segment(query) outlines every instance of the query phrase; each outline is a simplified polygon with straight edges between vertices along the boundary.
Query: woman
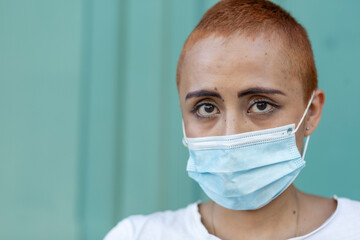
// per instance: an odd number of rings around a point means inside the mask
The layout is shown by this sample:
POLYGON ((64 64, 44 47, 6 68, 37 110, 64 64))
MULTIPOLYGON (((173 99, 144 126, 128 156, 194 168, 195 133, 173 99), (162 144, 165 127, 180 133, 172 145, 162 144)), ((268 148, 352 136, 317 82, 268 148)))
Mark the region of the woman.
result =
POLYGON ((263 0, 223 0, 208 11, 186 41, 178 63, 177 81, 184 126, 184 143, 189 149, 190 155, 187 168, 190 177, 197 181, 212 201, 204 203, 194 203, 183 209, 173 212, 156 213, 149 216, 133 216, 122 221, 107 235, 106 240, 113 239, 314 239, 360 239, 360 203, 348 199, 335 197, 330 199, 302 193, 291 184, 305 165, 304 159, 309 138, 319 124, 325 97, 324 92, 317 88, 317 75, 311 46, 305 30, 289 14, 273 3, 263 0))

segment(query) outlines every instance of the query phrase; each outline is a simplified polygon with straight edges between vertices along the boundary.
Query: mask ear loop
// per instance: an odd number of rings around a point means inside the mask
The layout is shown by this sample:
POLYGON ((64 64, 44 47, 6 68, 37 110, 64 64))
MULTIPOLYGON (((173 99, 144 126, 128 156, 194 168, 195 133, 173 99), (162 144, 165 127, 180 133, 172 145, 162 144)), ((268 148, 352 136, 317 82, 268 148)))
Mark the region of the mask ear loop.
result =
POLYGON ((312 93, 312 95, 305 110, 303 115, 297 126, 294 131, 295 134, 297 130, 298 130, 302 123, 305 117, 312 102, 314 97, 315 91, 312 93))
MULTIPOLYGON (((303 115, 299 123, 295 129, 293 133, 295 134, 297 130, 298 130, 302 123, 305 117, 312 102, 314 97, 315 91, 312 94, 312 95, 305 110, 303 115)), ((310 138, 310 134, 306 139, 303 149, 302 154, 302 159, 305 159, 305 157, 308 145, 310 138)))
POLYGON ((302 158, 304 161, 306 153, 308 145, 308 143, 310 139, 310 134, 306 139, 306 140, 305 144, 303 148, 302 158))
POLYGON ((187 147, 188 147, 188 145, 186 139, 187 137, 186 136, 184 124, 184 122, 182 119, 182 125, 183 137, 182 141, 184 146, 187 147))

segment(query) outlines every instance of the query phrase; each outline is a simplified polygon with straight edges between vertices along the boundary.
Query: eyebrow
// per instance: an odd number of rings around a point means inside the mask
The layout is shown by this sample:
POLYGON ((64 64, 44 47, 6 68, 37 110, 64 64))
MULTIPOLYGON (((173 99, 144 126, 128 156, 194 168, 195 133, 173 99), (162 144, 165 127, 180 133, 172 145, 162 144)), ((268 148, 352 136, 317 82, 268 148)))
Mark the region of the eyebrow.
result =
POLYGON ((286 96, 286 94, 279 90, 268 88, 261 88, 257 87, 255 88, 251 88, 244 90, 240 92, 238 92, 238 98, 242 97, 246 95, 253 94, 280 94, 286 96))
POLYGON ((197 91, 190 92, 186 95, 185 100, 186 100, 190 98, 197 97, 202 97, 206 96, 211 97, 216 97, 222 99, 222 98, 219 93, 207 90, 199 90, 197 91))

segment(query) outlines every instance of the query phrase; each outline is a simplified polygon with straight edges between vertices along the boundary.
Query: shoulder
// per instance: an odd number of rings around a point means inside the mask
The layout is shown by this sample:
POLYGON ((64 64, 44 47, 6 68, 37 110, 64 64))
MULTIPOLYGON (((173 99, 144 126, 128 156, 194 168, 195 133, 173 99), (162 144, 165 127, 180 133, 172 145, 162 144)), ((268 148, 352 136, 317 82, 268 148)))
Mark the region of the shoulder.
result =
POLYGON ((104 240, 131 239, 180 239, 184 237, 182 234, 192 232, 188 230, 194 225, 191 223, 196 221, 197 207, 197 203, 193 203, 184 208, 174 211, 168 211, 158 212, 148 215, 136 215, 126 218, 117 224, 106 236, 104 240))
POLYGON ((317 237, 321 237, 318 239, 346 239, 348 240, 359 239, 360 233, 360 202, 352 200, 345 198, 339 198, 335 197, 337 200, 337 209, 333 214, 323 225, 319 230, 317 237))
MULTIPOLYGON (((341 218, 349 220, 353 220, 358 224, 360 223, 360 202, 346 198, 338 198, 338 203, 339 209, 338 213, 341 218)), ((360 225, 358 225, 356 226, 360 226, 360 225)))

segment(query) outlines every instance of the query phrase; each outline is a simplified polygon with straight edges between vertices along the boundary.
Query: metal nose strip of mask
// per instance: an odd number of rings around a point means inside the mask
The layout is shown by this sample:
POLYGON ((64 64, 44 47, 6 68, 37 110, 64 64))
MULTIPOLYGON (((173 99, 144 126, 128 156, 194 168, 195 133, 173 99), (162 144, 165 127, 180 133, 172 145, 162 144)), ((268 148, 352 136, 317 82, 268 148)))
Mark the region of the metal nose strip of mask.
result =
POLYGON ((224 149, 237 148, 246 146, 250 144, 258 144, 267 142, 280 140, 289 137, 294 134, 292 131, 295 127, 295 123, 275 128, 257 131, 248 132, 234 135, 224 136, 215 137, 193 138, 188 138, 187 141, 188 148, 192 150, 206 150, 223 148, 224 149))

